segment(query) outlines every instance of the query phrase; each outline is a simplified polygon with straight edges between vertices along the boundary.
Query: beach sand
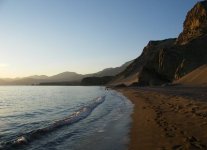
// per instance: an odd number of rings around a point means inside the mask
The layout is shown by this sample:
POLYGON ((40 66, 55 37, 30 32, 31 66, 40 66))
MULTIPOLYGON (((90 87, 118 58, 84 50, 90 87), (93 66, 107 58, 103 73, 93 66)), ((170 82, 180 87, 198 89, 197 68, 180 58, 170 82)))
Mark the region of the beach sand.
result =
POLYGON ((155 149, 166 150, 170 149, 177 150, 186 150, 207 149, 207 88, 203 87, 162 87, 158 88, 123 88, 115 89, 122 93, 131 100, 134 105, 134 111, 132 115, 133 122, 130 134, 130 139, 129 150, 157 150, 155 149))

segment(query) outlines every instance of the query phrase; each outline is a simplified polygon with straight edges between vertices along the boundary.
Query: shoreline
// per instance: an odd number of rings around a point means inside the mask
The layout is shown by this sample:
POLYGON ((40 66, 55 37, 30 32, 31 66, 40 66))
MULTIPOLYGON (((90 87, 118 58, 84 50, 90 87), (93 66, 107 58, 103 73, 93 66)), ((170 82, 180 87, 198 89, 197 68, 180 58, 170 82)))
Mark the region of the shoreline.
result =
POLYGON ((134 105, 134 109, 132 115, 132 125, 130 131, 130 135, 129 150, 136 150, 169 149, 207 149, 207 132, 206 134, 207 128, 207 88, 198 88, 194 87, 188 88, 167 87, 163 88, 114 88, 119 92, 120 92, 130 100, 134 105))

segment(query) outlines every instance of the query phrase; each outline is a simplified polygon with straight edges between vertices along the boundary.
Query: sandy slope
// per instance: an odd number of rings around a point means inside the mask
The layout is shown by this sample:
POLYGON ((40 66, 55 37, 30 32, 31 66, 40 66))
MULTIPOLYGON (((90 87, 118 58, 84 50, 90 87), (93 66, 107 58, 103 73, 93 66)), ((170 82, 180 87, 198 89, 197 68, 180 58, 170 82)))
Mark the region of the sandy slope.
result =
POLYGON ((126 96, 135 104, 134 111, 132 115, 133 121, 131 132, 131 140, 129 148, 131 150, 151 150, 158 149, 162 150, 167 149, 176 149, 174 150, 187 149, 185 150, 207 149, 207 88, 173 87, 165 88, 127 88, 117 89, 120 91, 126 96))
POLYGON ((204 65, 200 67, 191 72, 178 80, 173 83, 177 83, 189 85, 200 85, 204 86, 202 85, 206 86, 207 84, 207 65, 204 65))

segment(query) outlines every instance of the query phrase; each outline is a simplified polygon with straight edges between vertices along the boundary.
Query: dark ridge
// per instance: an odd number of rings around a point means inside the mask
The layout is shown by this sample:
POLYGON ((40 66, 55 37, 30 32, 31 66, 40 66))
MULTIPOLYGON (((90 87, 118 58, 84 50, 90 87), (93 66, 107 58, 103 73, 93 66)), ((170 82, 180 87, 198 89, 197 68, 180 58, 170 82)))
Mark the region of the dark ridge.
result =
POLYGON ((81 81, 81 85, 88 85, 86 86, 91 85, 105 85, 106 84, 113 79, 113 76, 107 76, 103 77, 89 77, 85 78, 81 81))

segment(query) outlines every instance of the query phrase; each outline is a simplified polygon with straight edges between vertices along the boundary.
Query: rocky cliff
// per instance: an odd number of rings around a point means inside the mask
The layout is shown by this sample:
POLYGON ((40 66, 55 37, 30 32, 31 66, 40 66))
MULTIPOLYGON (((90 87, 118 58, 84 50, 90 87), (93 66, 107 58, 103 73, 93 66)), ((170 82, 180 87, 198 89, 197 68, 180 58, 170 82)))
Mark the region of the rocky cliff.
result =
MULTIPOLYGON (((137 78, 130 81, 136 82, 140 85, 160 85, 165 83, 169 83, 180 78, 202 65, 207 63, 207 1, 202 1, 204 2, 199 2, 194 6, 192 10, 189 11, 184 22, 183 28, 183 32, 179 36, 177 39, 170 39, 159 41, 150 41, 146 47, 143 50, 142 54, 130 65, 111 82, 111 84, 124 83, 126 79, 136 75, 137 78)), ((132 84, 129 81, 128 84, 132 84)))
POLYGON ((179 36, 177 40, 177 44, 186 44, 190 41, 197 38, 198 37, 200 37, 206 34, 207 32, 207 2, 205 1, 201 2, 198 2, 188 13, 184 22, 183 27, 183 31, 179 36))
POLYGON ((147 65, 151 61, 154 59, 159 51, 159 50, 166 49, 170 47, 175 43, 176 39, 165 39, 167 40, 153 41, 149 41, 148 45, 144 48, 142 53, 139 57, 135 59, 133 63, 132 63, 122 72, 116 76, 114 80, 109 83, 113 85, 123 84, 123 83, 127 85, 133 84, 134 82, 138 82, 140 77, 140 74, 142 74, 143 67, 147 65))
POLYGON ((160 85, 164 83, 169 83, 180 78, 198 67, 202 65, 207 63, 207 36, 203 36, 195 39, 184 45, 180 45, 174 44, 170 47, 161 49, 163 48, 158 49, 152 57, 150 60, 149 58, 141 71, 139 75, 139 84, 144 85, 160 85))

